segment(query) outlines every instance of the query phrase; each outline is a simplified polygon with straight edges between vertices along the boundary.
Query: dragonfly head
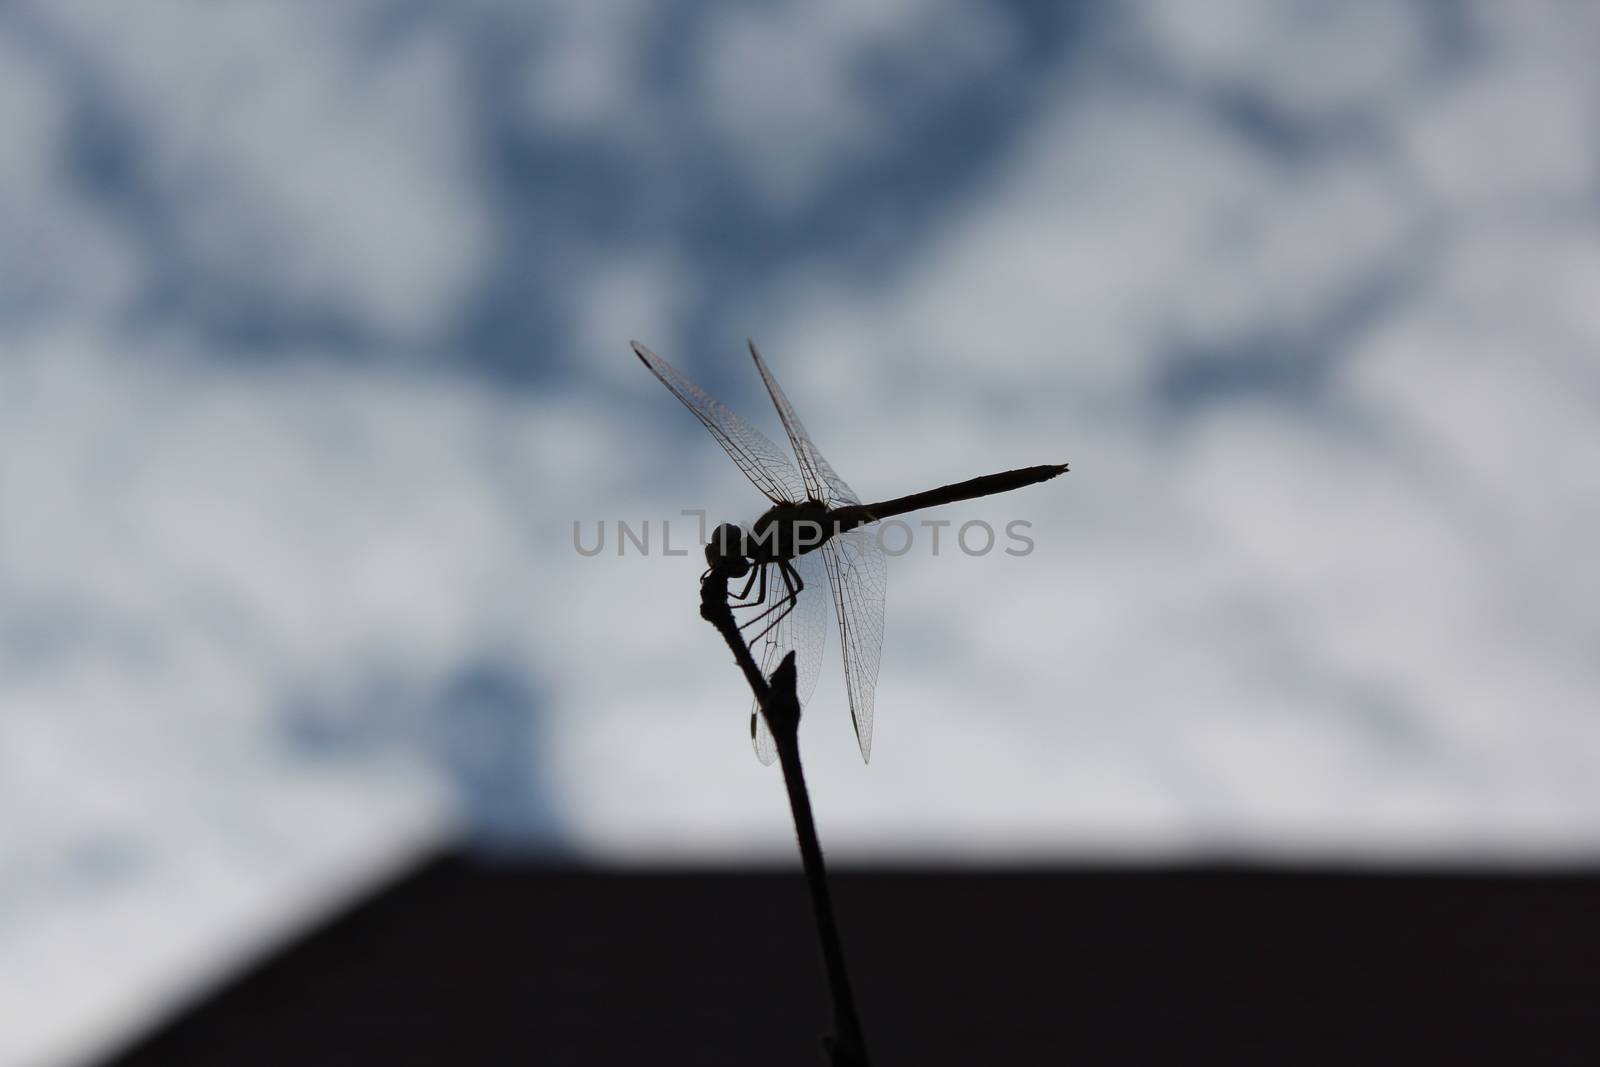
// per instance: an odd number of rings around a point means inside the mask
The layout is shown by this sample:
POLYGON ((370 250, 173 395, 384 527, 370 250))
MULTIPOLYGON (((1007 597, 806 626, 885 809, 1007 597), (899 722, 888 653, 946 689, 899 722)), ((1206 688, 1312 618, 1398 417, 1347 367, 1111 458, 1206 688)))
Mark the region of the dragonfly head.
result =
POLYGON ((706 561, 711 571, 724 573, 730 579, 740 578, 747 574, 751 566, 748 560, 749 553, 744 530, 732 523, 725 523, 717 528, 705 548, 706 561))

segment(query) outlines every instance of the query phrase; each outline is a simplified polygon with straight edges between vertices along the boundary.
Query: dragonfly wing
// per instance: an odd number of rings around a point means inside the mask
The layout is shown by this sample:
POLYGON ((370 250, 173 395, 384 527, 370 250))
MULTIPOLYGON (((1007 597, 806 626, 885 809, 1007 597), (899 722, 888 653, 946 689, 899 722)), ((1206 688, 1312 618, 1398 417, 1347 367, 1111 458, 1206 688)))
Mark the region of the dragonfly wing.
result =
POLYGON ((690 379, 642 344, 630 342, 637 357, 702 423, 756 487, 774 502, 803 502, 808 496, 808 486, 782 449, 730 409, 712 397, 690 379))
POLYGON ((809 498, 821 501, 831 506, 861 502, 853 491, 833 470, 817 449, 777 381, 765 363, 753 341, 748 341, 750 352, 782 422, 798 461, 805 490, 809 498))
MULTIPOLYGON (((795 557, 792 563, 803 584, 795 607, 760 640, 754 651, 759 658, 763 677, 769 678, 789 651, 795 651, 797 696, 803 708, 814 692, 820 673, 826 643, 829 596, 825 566, 818 551, 795 557)), ((777 748, 758 703, 753 701, 751 717, 752 738, 756 753, 763 764, 771 764, 777 757, 777 748)), ((767 600, 758 612, 782 604, 789 593, 775 565, 769 564, 767 600)))
POLYGON ((873 728, 875 687, 878 675, 884 629, 884 604, 886 588, 887 558, 878 540, 878 527, 873 525, 845 532, 826 541, 818 551, 824 558, 839 628, 846 683, 854 727, 864 761, 870 761, 873 728))
POLYGON ((751 728, 752 742, 759 761, 764 765, 770 765, 778 759, 778 751, 775 739, 766 721, 759 708, 759 702, 755 701, 752 706, 751 717, 751 728))
POLYGON ((821 477, 828 490, 828 495, 822 499, 831 507, 837 507, 842 505, 863 503, 855 491, 837 475, 823 457, 816 455, 821 477))

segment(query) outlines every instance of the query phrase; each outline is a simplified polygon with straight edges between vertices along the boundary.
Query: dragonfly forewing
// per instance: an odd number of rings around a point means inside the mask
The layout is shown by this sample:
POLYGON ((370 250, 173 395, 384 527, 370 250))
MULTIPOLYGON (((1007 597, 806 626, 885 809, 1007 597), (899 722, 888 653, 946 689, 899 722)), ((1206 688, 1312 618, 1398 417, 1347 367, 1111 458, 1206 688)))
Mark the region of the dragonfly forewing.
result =
POLYGON ((777 411, 798 461, 802 479, 811 498, 833 506, 862 503, 855 493, 836 473, 817 448, 775 377, 765 363, 753 341, 748 341, 750 352, 777 411))
POLYGON ((705 391, 666 361, 638 342, 634 340, 631 345, 638 358, 701 422, 756 487, 775 503, 788 502, 799 503, 807 499, 807 484, 783 450, 754 427, 705 391))

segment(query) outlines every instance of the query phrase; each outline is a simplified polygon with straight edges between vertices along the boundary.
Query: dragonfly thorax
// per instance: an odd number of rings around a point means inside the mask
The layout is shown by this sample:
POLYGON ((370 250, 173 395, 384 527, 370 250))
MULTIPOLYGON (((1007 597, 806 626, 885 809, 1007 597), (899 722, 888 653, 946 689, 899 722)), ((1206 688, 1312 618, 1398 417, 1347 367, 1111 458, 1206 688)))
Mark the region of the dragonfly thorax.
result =
POLYGON ((827 505, 814 499, 799 503, 778 503, 755 521, 746 536, 744 546, 746 557, 757 563, 773 562, 791 559, 817 548, 838 530, 827 505))

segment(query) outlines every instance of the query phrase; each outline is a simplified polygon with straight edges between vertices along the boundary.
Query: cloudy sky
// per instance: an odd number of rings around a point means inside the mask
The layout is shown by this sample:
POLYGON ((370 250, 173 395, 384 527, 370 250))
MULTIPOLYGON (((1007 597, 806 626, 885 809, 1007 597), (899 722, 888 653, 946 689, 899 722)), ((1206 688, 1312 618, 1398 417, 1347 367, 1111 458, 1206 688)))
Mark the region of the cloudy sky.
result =
POLYGON ((692 15, 653 4, 16 2, 0 6, 0 1000, 8 1006, 0 1064, 57 1065, 102 1047, 320 911, 445 838, 619 863, 793 859, 779 778, 749 753, 745 687, 696 609, 697 557, 578 555, 572 524, 673 522, 674 547, 694 540, 685 508, 748 521, 764 501, 627 349, 636 336, 781 440, 742 345, 755 336, 824 453, 864 497, 880 499, 1011 466, 1071 460, 1068 477, 937 516, 1034 524, 1027 558, 916 549, 892 562, 872 764, 860 762, 832 644, 801 735, 824 841, 839 860, 1245 857, 1574 861, 1600 852, 1600 422, 1600 86, 1593 5, 1340 3, 969 5, 947 0, 705 6, 692 15))

